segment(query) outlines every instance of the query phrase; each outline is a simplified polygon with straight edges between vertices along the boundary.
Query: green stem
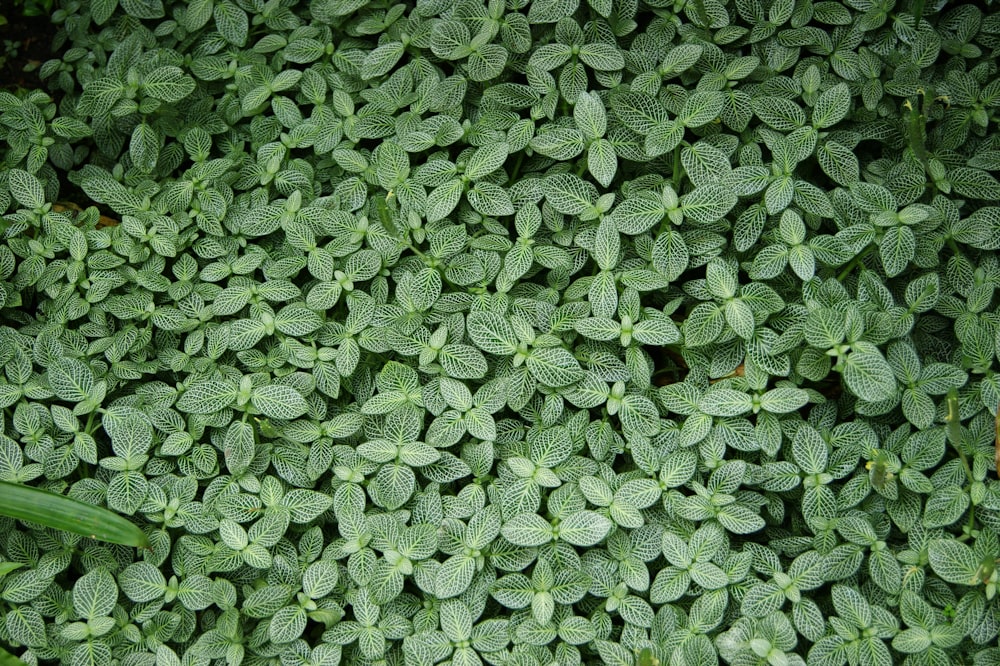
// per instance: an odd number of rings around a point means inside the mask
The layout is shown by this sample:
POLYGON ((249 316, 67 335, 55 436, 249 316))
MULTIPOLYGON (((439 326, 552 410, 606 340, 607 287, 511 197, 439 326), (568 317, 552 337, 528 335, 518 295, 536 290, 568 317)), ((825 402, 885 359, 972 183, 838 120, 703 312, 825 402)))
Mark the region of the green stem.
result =
POLYGON ((427 259, 427 255, 420 250, 411 243, 407 243, 406 247, 420 258, 420 259, 425 260, 427 259))
POLYGON ((927 154, 924 135, 926 124, 926 117, 910 104, 910 118, 907 129, 908 141, 910 148, 914 155, 923 166, 926 174, 933 180, 929 164, 929 160, 927 154))
POLYGON ((697 16, 702 25, 700 26, 704 29, 709 29, 711 22, 706 10, 703 0, 693 0, 697 16))
POLYGON ((518 176, 525 156, 525 152, 523 151, 519 151, 514 167, 508 180, 508 186, 512 185, 515 183, 518 176))
POLYGON ((838 282, 842 283, 855 268, 862 263, 864 257, 868 255, 875 247, 874 243, 870 243, 849 262, 836 278, 838 282))
POLYGON ((428 255, 423 252, 411 243, 408 243, 405 247, 411 251, 421 259, 427 265, 437 270, 443 282, 454 290, 461 291, 463 288, 453 283, 446 277, 444 269, 440 266, 431 264, 428 260, 428 255))
POLYGON ((657 231, 654 237, 658 237, 664 233, 669 229, 672 224, 668 216, 665 215, 662 219, 659 226, 657 227, 657 231))
MULTIPOLYGON (((259 451, 261 448, 261 440, 260 423, 259 419, 254 418, 255 423, 251 425, 251 429, 253 434, 254 440, 255 451, 259 451)), ((244 417, 248 416, 245 412, 244 417)))
POLYGON ((919 25, 922 19, 924 8, 924 0, 914 0, 912 9, 912 13, 915 19, 915 28, 919 29, 919 25))
POLYGON ((947 408, 946 417, 946 429, 948 440, 959 456, 966 474, 967 479, 970 484, 976 482, 966 454, 962 448, 961 418, 960 414, 958 393, 957 389, 953 388, 948 391, 946 398, 946 404, 947 408))
POLYGON ((674 148, 673 167, 673 186, 674 190, 679 196, 682 176, 683 174, 681 162, 681 146, 679 145, 674 148))
POLYGON ((381 223, 393 236, 399 236, 400 232, 392 220, 388 210, 386 200, 379 196, 376 196, 376 205, 381 223))

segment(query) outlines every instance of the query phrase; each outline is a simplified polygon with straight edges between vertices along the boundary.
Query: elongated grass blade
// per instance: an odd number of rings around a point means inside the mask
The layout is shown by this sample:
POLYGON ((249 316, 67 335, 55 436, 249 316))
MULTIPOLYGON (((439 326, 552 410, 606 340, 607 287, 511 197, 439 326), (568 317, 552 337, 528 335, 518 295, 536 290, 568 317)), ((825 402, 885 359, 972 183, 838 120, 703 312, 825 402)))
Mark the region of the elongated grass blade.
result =
POLYGON ((28 666, 22 660, 6 651, 4 648, 0 647, 0 666, 28 666))
POLYGON ((0 514, 103 541, 142 548, 150 548, 146 535, 136 526, 122 516, 107 509, 89 504, 39 488, 5 482, 0 482, 0 514))

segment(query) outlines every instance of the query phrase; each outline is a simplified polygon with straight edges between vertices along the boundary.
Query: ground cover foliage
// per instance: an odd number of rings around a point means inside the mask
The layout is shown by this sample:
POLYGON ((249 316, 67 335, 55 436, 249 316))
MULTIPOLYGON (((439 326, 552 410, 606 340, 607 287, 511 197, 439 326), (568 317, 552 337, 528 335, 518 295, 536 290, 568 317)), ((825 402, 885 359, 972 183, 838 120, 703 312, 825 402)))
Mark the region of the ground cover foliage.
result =
POLYGON ((36 485, 113 509, 146 529, 153 548, 137 550, 0 519, 0 638, 27 662, 135 666, 406 664, 834 665, 999 664, 1000 483, 996 479, 1000 249, 1000 139, 997 135, 999 17, 963 3, 778 0, 532 0, 369 2, 362 0, 65 0, 54 14, 61 56, 41 66, 48 91, 0 92, 0 199, 5 243, 0 244, 0 479, 36 485))

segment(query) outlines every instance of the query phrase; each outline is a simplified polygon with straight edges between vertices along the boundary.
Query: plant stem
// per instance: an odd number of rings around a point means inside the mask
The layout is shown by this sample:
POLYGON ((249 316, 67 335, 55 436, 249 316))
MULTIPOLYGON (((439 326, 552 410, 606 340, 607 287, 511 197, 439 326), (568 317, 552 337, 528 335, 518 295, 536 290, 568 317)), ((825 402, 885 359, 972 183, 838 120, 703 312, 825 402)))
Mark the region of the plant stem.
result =
POLYGON ((947 410, 945 419, 946 421, 946 431, 949 442, 958 454, 963 466, 967 479, 970 484, 976 482, 966 454, 962 447, 961 418, 960 413, 958 393, 957 389, 953 388, 948 391, 946 398, 946 402, 947 410))
POLYGON ((842 283, 855 268, 862 263, 864 257, 868 255, 875 247, 874 243, 870 243, 860 252, 845 267, 837 277, 837 281, 842 283))
POLYGON ((681 157, 681 146, 679 145, 674 148, 673 171, 672 175, 674 191, 679 195, 680 194, 679 190, 681 185, 682 172, 681 157))
POLYGON ((393 236, 399 236, 400 232, 392 220, 387 205, 386 200, 379 196, 376 196, 376 205, 381 223, 393 236))
POLYGON ((523 161, 525 154, 523 150, 519 152, 514 167, 508 180, 508 186, 509 186, 515 183, 520 171, 523 161))
POLYGON ((706 10, 705 5, 703 0, 693 0, 697 16, 703 25, 699 26, 706 30, 710 28, 711 22, 706 10))
POLYGON ((427 259, 427 255, 412 244, 412 243, 408 243, 405 247, 417 255, 420 259, 425 260, 427 259))
POLYGON ((923 166, 926 174, 933 180, 926 149, 924 133, 926 126, 926 119, 924 115, 907 100, 907 105, 909 106, 910 116, 909 122, 907 126, 908 141, 910 148, 914 155, 923 166))
POLYGON ((915 19, 915 28, 919 30, 919 25, 922 19, 924 8, 924 0, 914 0, 912 8, 912 13, 915 19))

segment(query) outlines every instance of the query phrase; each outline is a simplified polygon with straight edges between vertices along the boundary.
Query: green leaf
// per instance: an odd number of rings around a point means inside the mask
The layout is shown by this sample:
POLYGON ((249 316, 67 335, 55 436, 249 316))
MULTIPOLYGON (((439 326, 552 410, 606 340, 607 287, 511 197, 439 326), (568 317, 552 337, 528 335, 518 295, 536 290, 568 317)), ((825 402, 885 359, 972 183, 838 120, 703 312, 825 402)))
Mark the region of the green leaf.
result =
POLYGON ((853 351, 847 355, 844 365, 843 375, 847 385, 853 393, 864 400, 873 401, 887 400, 896 397, 896 382, 891 368, 879 350, 872 343, 862 342, 857 342, 854 347, 853 351))
POLYGON ((543 181, 543 188, 546 198, 551 206, 560 213, 572 215, 578 215, 591 207, 598 197, 596 187, 571 174, 559 174, 554 176, 550 176, 543 181))
POLYGON ((690 253, 681 233, 669 229, 659 234, 653 248, 652 257, 653 267, 667 279, 672 281, 678 278, 688 267, 690 259, 690 253))
POLYGON ((234 422, 228 427, 224 443, 224 455, 227 466, 231 473, 236 475, 241 474, 247 469, 252 461, 256 451, 252 426, 242 422, 234 422))
POLYGON ((45 203, 45 195, 41 182, 33 175, 21 169, 11 169, 8 173, 8 185, 12 194, 23 206, 33 209, 42 207, 45 203))
POLYGON ((460 201, 463 188, 463 183, 459 180, 455 179, 437 187, 427 197, 427 222, 435 222, 443 219, 452 213, 460 201))
POLYGON ((725 303, 724 310, 726 322, 735 333, 740 337, 748 340, 753 337, 756 323, 752 308, 745 302, 741 299, 732 299, 725 303))
POLYGON ((768 391, 763 394, 760 399, 760 405, 761 409, 775 414, 788 413, 796 411, 805 405, 809 400, 809 395, 805 390, 788 387, 779 387, 768 391))
POLYGON ((487 353, 499 355, 511 355, 517 350, 518 340, 513 328, 507 320, 496 314, 486 311, 477 311, 469 314, 467 318, 468 333, 474 344, 487 353))
POLYGON ((973 550, 965 544, 953 539, 938 539, 931 542, 928 548, 928 556, 931 567, 935 573, 947 582, 962 585, 971 586, 976 584, 978 580, 979 562, 973 550))
POLYGON ((6 629, 13 641, 31 647, 44 647, 47 643, 45 632, 45 622, 40 613, 31 607, 15 607, 8 612, 5 619, 6 629))
POLYGON ((724 180, 731 169, 729 159, 723 151, 704 141, 700 141, 690 146, 685 146, 681 151, 681 163, 689 179, 698 187, 713 184, 724 180))
POLYGON ((507 143, 495 143, 478 148, 473 154, 466 165, 465 174, 469 179, 476 181, 494 172, 502 166, 508 157, 509 151, 507 143))
POLYGON ((569 385, 580 379, 583 375, 583 371, 572 353, 562 347, 546 347, 533 349, 526 360, 526 366, 537 381, 546 386, 557 387, 569 385))
POLYGON ((637 197, 626 199, 613 210, 612 218, 620 232, 631 235, 637 235, 643 233, 662 221, 668 212, 657 195, 647 192, 641 192, 637 197))
POLYGON ((484 44, 468 56, 466 68, 470 79, 479 82, 486 82, 499 76, 503 71, 507 63, 508 55, 507 49, 497 44, 484 44))
POLYGON ((835 182, 846 187, 860 180, 860 168, 858 159, 855 152, 835 141, 826 141, 817 148, 816 154, 818 162, 825 173, 835 182))
POLYGON ((724 97, 721 92, 696 92, 689 95, 686 100, 683 108, 677 118, 678 122, 689 128, 699 127, 708 124, 718 117, 722 110, 724 103, 724 97))
POLYGON ((694 66, 698 61, 704 51, 704 47, 699 44, 679 44, 674 46, 668 51, 659 68, 666 74, 676 75, 694 66))
POLYGON ((506 522, 501 529, 501 534, 514 545, 528 547, 542 546, 553 539, 553 526, 539 515, 532 513, 523 513, 515 516, 506 522))
POLYGON ((611 106, 612 112, 626 127, 639 134, 645 136, 656 126, 668 121, 668 113, 655 97, 630 91, 617 94, 613 98, 614 102, 611 106))
POLYGON ((607 517, 592 511, 579 511, 569 516, 558 525, 553 532, 555 537, 576 546, 590 547, 595 545, 604 539, 610 531, 613 524, 607 517))
POLYGON ((124 594, 134 602, 141 603, 153 601, 162 597, 167 589, 165 578, 158 568, 149 562, 137 562, 127 567, 119 574, 118 581, 124 594))
POLYGON ((791 100, 780 97, 769 96, 753 98, 751 103, 753 111, 762 121, 774 129, 780 131, 789 132, 803 126, 806 121, 806 116, 800 107, 791 100))
POLYGON ((902 273, 913 259, 916 251, 916 239, 912 230, 905 226, 898 226, 888 229, 882 239, 879 247, 881 259, 887 276, 893 277, 902 273))
POLYGON ((251 397, 251 402, 258 411, 266 417, 283 420, 291 420, 303 415, 309 410, 308 405, 302 394, 289 386, 273 384, 256 388, 251 397))
POLYGON ((485 378, 488 368, 487 362, 480 352, 473 347, 462 344, 446 344, 438 353, 438 361, 449 377, 457 379, 480 379, 485 378))
POLYGON ((583 135, 578 129, 568 128, 554 128, 530 138, 530 146, 534 151, 557 160, 570 160, 578 156, 584 149, 586 145, 583 135))
POLYGON ((281 498, 281 505, 289 510, 291 521, 295 523, 307 523, 317 518, 329 508, 333 502, 333 498, 326 494, 306 489, 297 488, 289 491, 281 498))
POLYGON ((592 142, 587 150, 588 169, 592 176, 604 187, 610 187, 618 167, 618 159, 613 146, 608 140, 602 138, 592 142))
POLYGON ((710 390, 701 397, 698 402, 698 408, 703 412, 710 415, 723 417, 728 416, 736 416, 748 412, 752 409, 752 398, 744 392, 724 388, 710 390))
POLYGON ((470 45, 471 37, 468 29, 464 24, 457 21, 440 21, 434 26, 430 36, 430 47, 435 56, 448 60, 452 60, 465 57, 471 52, 470 45))
POLYGON ((649 157, 656 157, 672 151, 682 142, 685 131, 685 127, 680 123, 675 121, 663 121, 650 128, 643 144, 645 155, 649 157))
POLYGON ((92 620, 110 615, 117 601, 118 593, 118 588, 113 576, 104 569, 97 569, 86 574, 78 579, 73 587, 73 601, 74 609, 78 615, 87 620, 92 620))
POLYGON ((576 124, 586 140, 595 140, 604 137, 607 129, 607 115, 604 105, 599 96, 593 93, 580 93, 574 105, 573 111, 576 124))
POLYGON ((609 271, 617 266, 621 249, 621 238, 612 220, 606 218, 599 223, 593 246, 592 255, 599 268, 603 271, 609 271))
POLYGON ((958 167, 948 171, 948 178, 955 193, 968 197, 992 202, 1000 200, 1000 182, 994 177, 985 171, 966 167, 958 167))
POLYGON ((129 148, 129 152, 133 162, 142 170, 148 173, 154 170, 158 157, 160 148, 159 134, 151 126, 145 123, 140 123, 133 131, 129 148))
POLYGON ((296 303, 282 308, 277 314, 274 319, 275 328, 287 335, 296 336, 304 336, 314 331, 322 326, 322 319, 318 313, 301 303, 296 303))
POLYGON ((513 215, 515 210, 508 192, 499 186, 492 183, 482 182, 477 184, 468 193, 469 202, 476 211, 484 215, 495 216, 513 215))
POLYGON ((300 606, 286 606, 275 613, 269 624, 268 635, 271 641, 277 644, 290 643, 300 637, 305 629, 307 622, 306 610, 300 606))
POLYGON ((444 599, 456 597, 465 592, 471 583, 476 571, 476 564, 475 559, 463 554, 458 554, 448 558, 439 569, 435 581, 435 593, 439 598, 444 599))
POLYGON ((381 467, 369 485, 369 493, 376 504, 390 510, 394 510, 404 505, 411 497, 415 489, 416 483, 415 475, 411 467, 401 464, 388 464, 381 467))
POLYGON ((76 403, 83 402, 91 399, 95 386, 94 374, 90 367, 82 361, 72 358, 58 358, 48 369, 49 385, 59 398, 66 401, 76 403))
MULTIPOLYGON (((393 69, 405 52, 405 46, 400 42, 389 42, 378 47, 366 55, 361 67, 361 77, 366 80, 383 76, 393 69)), ((284 57, 288 58, 288 52, 286 48, 284 57)))
POLYGON ((925 527, 933 528, 948 526, 961 519, 969 506, 970 501, 968 493, 956 486, 950 486, 937 489, 928 498, 922 522, 925 527))
POLYGON ((236 399, 238 392, 236 387, 226 383, 215 381, 206 381, 193 384, 183 393, 177 403, 177 409, 190 414, 210 414, 220 411, 228 406, 236 399))
POLYGON ((804 331, 806 339, 811 346, 823 349, 830 349, 841 343, 846 335, 846 322, 844 314, 831 308, 822 308, 811 311, 806 319, 804 331))
POLYGON ((851 95, 847 84, 842 82, 831 87, 822 93, 817 100, 813 110, 812 123, 814 127, 820 129, 832 127, 846 117, 850 107, 851 95))
POLYGON ((194 79, 185 75, 179 67, 171 66, 163 66, 153 70, 144 77, 142 83, 142 89, 145 94, 161 101, 170 103, 179 102, 193 91, 195 87, 194 79))
POLYGON ((827 444, 823 440, 821 436, 811 425, 804 424, 799 427, 793 440, 792 457, 800 469, 807 475, 826 473, 829 453, 827 444))
POLYGON ((579 47, 579 56, 583 63, 595 70, 611 71, 625 68, 625 61, 622 52, 615 46, 602 42, 593 42, 579 47))
POLYGON ((680 198, 680 206, 685 218, 699 224, 711 224, 723 218, 737 204, 737 198, 731 190, 720 185, 710 184, 698 188, 680 198))
POLYGON ((691 347, 703 346, 711 343, 722 333, 726 320, 723 310, 713 303, 699 303, 691 312, 683 323, 684 343, 691 347))

